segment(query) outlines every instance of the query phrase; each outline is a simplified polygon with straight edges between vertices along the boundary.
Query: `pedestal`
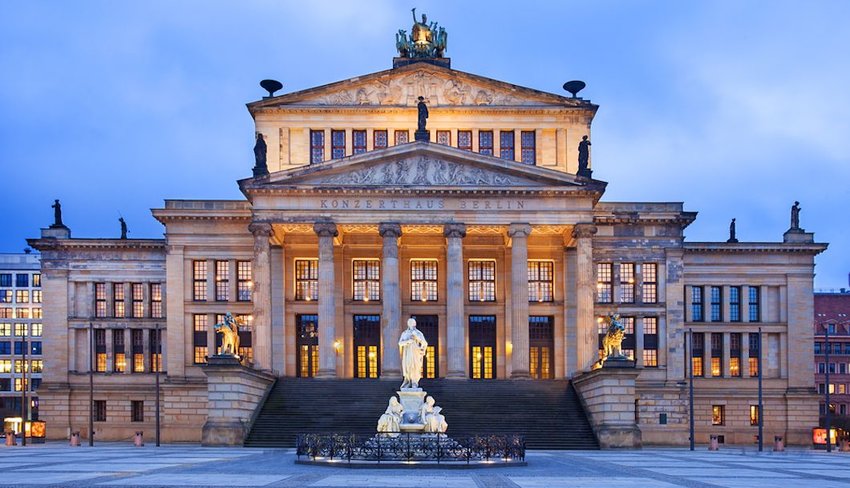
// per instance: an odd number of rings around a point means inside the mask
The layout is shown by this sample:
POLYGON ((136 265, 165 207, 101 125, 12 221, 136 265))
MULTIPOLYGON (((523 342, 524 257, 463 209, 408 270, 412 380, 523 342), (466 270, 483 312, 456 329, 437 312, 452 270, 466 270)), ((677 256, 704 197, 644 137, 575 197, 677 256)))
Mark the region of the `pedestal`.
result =
POLYGON ((593 429, 602 448, 641 448, 641 432, 636 423, 634 414, 635 380, 641 371, 633 367, 609 367, 607 360, 604 367, 580 375, 573 379, 573 383, 580 396, 589 416, 593 429))
POLYGON ((397 392, 400 402, 404 409, 403 419, 400 427, 402 432, 422 432, 424 429, 424 425, 419 417, 419 413, 427 395, 425 391, 419 389, 417 390, 401 390, 397 392))
POLYGON ((428 142, 430 141, 430 131, 426 130, 418 130, 414 132, 414 137, 415 141, 428 142))

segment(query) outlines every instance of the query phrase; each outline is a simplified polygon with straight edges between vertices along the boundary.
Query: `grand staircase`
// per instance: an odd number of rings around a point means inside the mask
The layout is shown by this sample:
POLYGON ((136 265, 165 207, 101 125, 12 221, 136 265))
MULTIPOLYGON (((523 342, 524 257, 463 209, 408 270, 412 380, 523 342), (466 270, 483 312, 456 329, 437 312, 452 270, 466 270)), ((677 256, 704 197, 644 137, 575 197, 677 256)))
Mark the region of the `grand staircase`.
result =
MULTIPOLYGON (((442 409, 449 425, 448 434, 455 437, 488 433, 521 434, 526 437, 527 447, 533 449, 599 449, 598 444, 573 386, 567 380, 528 381, 490 380, 491 381, 441 380, 422 380, 420 384, 442 409)), ((375 432, 378 419, 386 408, 389 398, 398 388, 399 381, 369 380, 328 380, 279 378, 262 408, 244 445, 251 447, 294 447, 296 434, 303 433, 347 432, 367 435, 375 432)))

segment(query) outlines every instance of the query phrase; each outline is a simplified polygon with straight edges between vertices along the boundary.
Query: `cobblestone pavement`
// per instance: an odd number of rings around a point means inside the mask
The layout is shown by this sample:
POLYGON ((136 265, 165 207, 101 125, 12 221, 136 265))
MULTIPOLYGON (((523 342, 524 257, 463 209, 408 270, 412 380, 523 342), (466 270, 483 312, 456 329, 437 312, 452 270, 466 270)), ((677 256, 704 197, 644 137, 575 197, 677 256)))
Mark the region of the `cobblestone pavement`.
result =
POLYGON ((182 445, 137 448, 104 443, 98 446, 73 448, 58 444, 0 448, 0 486, 137 487, 179 486, 198 487, 316 487, 470 488, 641 487, 783 487, 850 488, 850 454, 803 450, 778 453, 728 448, 718 452, 694 451, 679 449, 646 449, 639 451, 530 451, 527 458, 528 466, 470 470, 446 469, 352 469, 294 464, 295 457, 291 450, 226 448, 206 448, 182 445))

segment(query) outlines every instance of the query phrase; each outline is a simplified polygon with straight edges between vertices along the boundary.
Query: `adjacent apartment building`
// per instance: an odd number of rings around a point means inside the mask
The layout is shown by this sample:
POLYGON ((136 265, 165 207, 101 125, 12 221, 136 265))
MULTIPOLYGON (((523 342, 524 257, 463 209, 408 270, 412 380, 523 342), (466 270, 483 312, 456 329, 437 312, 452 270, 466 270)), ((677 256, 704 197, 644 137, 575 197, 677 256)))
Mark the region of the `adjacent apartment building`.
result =
POLYGON ((816 366, 816 386, 821 397, 820 406, 820 415, 824 416, 826 412, 826 401, 825 394, 828 387, 830 395, 829 410, 837 421, 834 425, 850 427, 850 365, 850 289, 841 289, 837 291, 814 293, 814 350, 816 366), (827 368, 829 372, 829 382, 826 381, 827 368), (829 338, 827 343, 827 331, 829 338))

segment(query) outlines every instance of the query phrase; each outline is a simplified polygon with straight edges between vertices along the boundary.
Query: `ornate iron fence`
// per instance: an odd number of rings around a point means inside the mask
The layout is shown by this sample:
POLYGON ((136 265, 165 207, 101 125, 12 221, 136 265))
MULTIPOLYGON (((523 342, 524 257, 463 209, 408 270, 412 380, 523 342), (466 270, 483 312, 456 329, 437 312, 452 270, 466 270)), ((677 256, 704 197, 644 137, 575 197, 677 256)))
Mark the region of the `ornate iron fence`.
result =
POLYGON ((299 434, 296 439, 296 453, 299 460, 304 455, 312 460, 353 461, 370 461, 379 463, 383 461, 426 461, 439 463, 444 462, 508 462, 524 461, 526 445, 524 437, 519 435, 483 435, 467 437, 453 438, 443 434, 380 433, 372 436, 349 434, 299 434))

